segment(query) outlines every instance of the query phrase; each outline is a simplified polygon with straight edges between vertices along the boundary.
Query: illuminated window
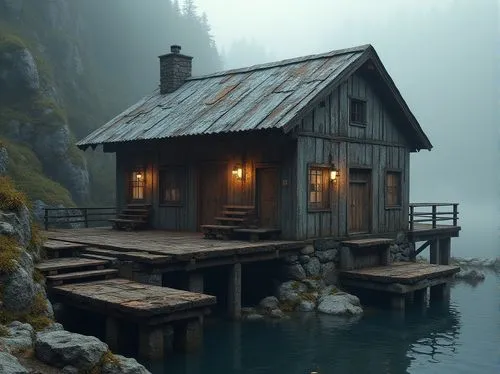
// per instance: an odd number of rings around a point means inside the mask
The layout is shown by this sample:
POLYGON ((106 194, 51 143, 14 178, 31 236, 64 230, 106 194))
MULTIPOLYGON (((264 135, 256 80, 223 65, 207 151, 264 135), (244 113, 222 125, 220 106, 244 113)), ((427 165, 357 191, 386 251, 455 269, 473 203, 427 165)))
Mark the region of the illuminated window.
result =
POLYGON ((131 196, 133 200, 140 200, 144 199, 144 197, 145 175, 143 171, 138 170, 133 172, 132 173, 130 184, 131 196))
POLYGON ((330 168, 325 166, 326 167, 318 166, 310 166, 308 173, 308 204, 309 210, 322 210, 329 209, 330 203, 330 190, 329 186, 330 178, 330 168))
POLYGON ((171 205, 178 205, 182 204, 184 197, 185 176, 185 172, 184 168, 180 167, 167 167, 160 170, 160 204, 171 205))
POLYGON ((401 172, 395 171, 388 171, 386 174, 386 207, 397 207, 401 206, 402 202, 401 191, 401 172))

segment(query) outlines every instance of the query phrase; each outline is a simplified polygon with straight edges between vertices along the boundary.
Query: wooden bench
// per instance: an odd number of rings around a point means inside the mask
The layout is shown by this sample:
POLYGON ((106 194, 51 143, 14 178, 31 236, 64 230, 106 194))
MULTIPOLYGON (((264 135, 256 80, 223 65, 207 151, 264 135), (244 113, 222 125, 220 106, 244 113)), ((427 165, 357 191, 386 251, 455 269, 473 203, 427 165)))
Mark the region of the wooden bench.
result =
POLYGON ((233 233, 239 234, 248 235, 251 242, 252 241, 258 241, 264 237, 268 237, 271 239, 278 239, 281 232, 281 229, 267 228, 236 228, 233 233))
POLYGON ((219 237, 223 239, 230 239, 233 235, 235 229, 246 228, 257 228, 257 219, 255 213, 255 207, 247 205, 224 205, 220 216, 214 217, 215 224, 205 224, 200 226, 204 234, 205 238, 215 239, 219 237))
POLYGON ((385 266, 390 264, 390 246, 394 241, 393 239, 383 238, 367 238, 365 239, 360 239, 346 240, 341 242, 342 245, 340 257, 340 267, 344 270, 349 270, 365 268, 376 266, 385 266))
POLYGON ((116 229, 124 229, 129 231, 148 227, 151 210, 151 204, 129 204, 116 218, 108 220, 113 223, 113 227, 116 229))

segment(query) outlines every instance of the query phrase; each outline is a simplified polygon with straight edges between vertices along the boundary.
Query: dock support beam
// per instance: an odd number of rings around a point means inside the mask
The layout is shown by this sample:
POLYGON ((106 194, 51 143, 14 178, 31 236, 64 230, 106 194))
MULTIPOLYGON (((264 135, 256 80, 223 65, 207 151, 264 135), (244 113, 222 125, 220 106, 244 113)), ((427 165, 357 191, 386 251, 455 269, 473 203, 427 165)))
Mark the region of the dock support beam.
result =
POLYGON ((241 318, 241 290, 242 274, 242 270, 241 263, 236 263, 230 267, 229 275, 228 294, 228 307, 229 317, 237 320, 241 318))
POLYGON ((189 273, 188 274, 188 286, 187 284, 188 291, 198 293, 203 293, 204 291, 204 278, 202 273, 198 272, 191 272, 189 273))
POLYGON ((444 305, 448 305, 450 300, 450 297, 451 289, 449 282, 441 284, 431 287, 430 288, 430 302, 432 303, 436 302, 440 302, 444 305))
POLYGON ((203 331, 201 318, 197 318, 195 319, 191 319, 182 324, 177 330, 175 334, 176 346, 184 352, 193 352, 201 346, 203 337, 203 331))
POLYGON ((404 294, 395 294, 391 296, 391 305, 392 309, 400 311, 404 311, 405 309, 405 304, 406 298, 404 294))
POLYGON ((431 264, 438 264, 440 263, 439 248, 439 240, 435 239, 431 241, 430 246, 430 259, 429 259, 431 264))
POLYGON ((450 263, 451 242, 451 238, 450 237, 446 237, 439 240, 439 260, 440 260, 439 264, 445 265, 449 265, 450 263))
POLYGON ((139 326, 139 357, 146 359, 160 359, 164 357, 164 332, 162 326, 139 326))
POLYGON ((111 351, 115 352, 119 351, 119 343, 120 339, 119 332, 120 330, 118 321, 114 318, 110 316, 106 317, 105 330, 106 328, 105 336, 105 340, 111 351))

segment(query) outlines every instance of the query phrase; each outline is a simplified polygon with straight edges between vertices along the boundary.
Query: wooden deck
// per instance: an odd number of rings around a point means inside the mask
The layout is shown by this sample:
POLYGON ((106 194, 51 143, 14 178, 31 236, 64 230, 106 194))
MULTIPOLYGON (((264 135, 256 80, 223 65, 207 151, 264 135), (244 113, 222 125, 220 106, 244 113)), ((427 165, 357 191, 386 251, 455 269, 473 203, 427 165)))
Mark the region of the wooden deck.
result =
POLYGON ((448 282, 453 275, 461 270, 458 266, 407 262, 398 262, 385 266, 380 266, 353 270, 341 271, 340 275, 342 284, 354 287, 365 288, 402 294, 448 282))
POLYGON ((436 225, 434 228, 432 224, 419 223, 415 223, 413 229, 408 231, 408 240, 414 242, 424 241, 429 240, 437 239, 447 237, 458 237, 461 230, 461 226, 445 225, 436 225))
POLYGON ((53 287, 50 292, 63 297, 65 301, 83 308, 113 316, 152 325, 185 318, 185 312, 216 305, 216 298, 213 296, 164 287, 149 285, 123 279, 117 278, 108 280, 71 284, 53 287))
POLYGON ((189 264, 189 266, 213 266, 227 263, 255 261, 278 258, 290 251, 296 251, 304 247, 306 243, 298 241, 264 240, 257 242, 230 240, 212 240, 204 239, 201 233, 181 232, 175 232, 156 230, 131 232, 114 230, 110 228, 88 228, 84 229, 53 229, 45 232, 53 247, 55 242, 75 243, 87 247, 86 251, 94 253, 158 267, 165 267, 182 264, 189 264))

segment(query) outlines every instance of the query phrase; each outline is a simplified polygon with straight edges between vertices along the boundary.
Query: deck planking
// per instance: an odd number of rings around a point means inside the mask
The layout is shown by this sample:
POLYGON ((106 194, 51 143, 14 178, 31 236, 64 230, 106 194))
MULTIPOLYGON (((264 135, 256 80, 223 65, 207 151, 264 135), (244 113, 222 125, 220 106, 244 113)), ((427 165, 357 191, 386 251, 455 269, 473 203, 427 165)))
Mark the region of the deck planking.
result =
POLYGON ((93 259, 79 258, 69 257, 71 258, 60 258, 44 260, 44 261, 36 265, 35 264, 35 268, 43 272, 50 272, 59 270, 64 269, 71 269, 89 267, 102 266, 108 264, 108 261, 102 260, 93 259))
POLYGON ((413 284, 423 280, 428 279, 448 277, 460 271, 459 266, 447 265, 441 265, 421 263, 398 262, 387 266, 381 266, 352 270, 342 271, 341 276, 346 278, 381 283, 390 283, 413 284))
POLYGON ((343 244, 350 247, 359 248, 378 246, 391 244, 395 241, 393 239, 383 238, 366 238, 362 239, 350 240, 342 241, 342 245, 343 244))
POLYGON ((44 248, 48 250, 55 250, 74 249, 80 249, 85 247, 85 245, 71 242, 67 242, 58 240, 48 240, 44 242, 43 247, 44 248))
POLYGON ((273 240, 264 240, 257 242, 253 242, 233 240, 205 240, 200 233, 184 232, 175 232, 156 230, 147 231, 143 230, 131 232, 114 230, 110 228, 91 228, 87 229, 55 229, 44 232, 50 240, 58 240, 124 252, 137 252, 168 256, 171 261, 185 261, 227 256, 269 252, 273 252, 277 250, 298 249, 304 246, 304 242, 273 240))
POLYGON ((210 307, 216 304, 216 297, 214 296, 170 288, 144 284, 120 278, 106 280, 55 286, 50 290, 55 294, 65 297, 73 302, 98 312, 111 312, 137 319, 148 318, 168 314, 187 311, 198 308, 210 307))

